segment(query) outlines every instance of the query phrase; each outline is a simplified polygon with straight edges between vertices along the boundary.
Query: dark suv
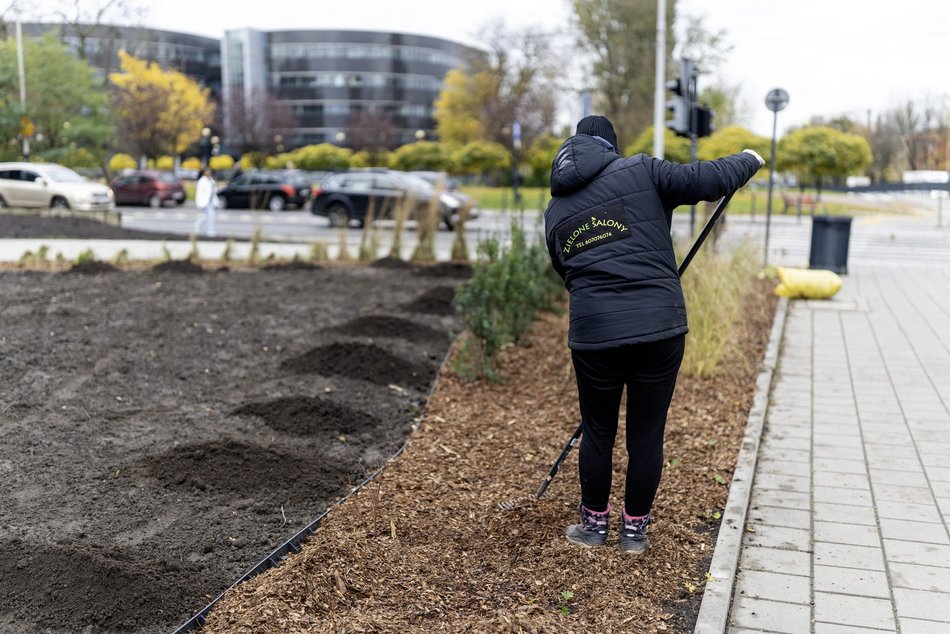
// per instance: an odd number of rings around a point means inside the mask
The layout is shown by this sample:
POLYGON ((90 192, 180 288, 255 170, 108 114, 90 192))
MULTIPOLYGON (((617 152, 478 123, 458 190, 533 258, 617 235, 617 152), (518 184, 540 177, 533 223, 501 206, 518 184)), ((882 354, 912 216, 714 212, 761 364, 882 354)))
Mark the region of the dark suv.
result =
POLYGON ((153 207, 160 207, 170 202, 180 205, 184 203, 186 196, 182 180, 170 172, 140 170, 125 174, 114 179, 110 184, 115 196, 115 203, 121 205, 147 205, 153 207))
POLYGON ((241 174, 227 183, 225 187, 218 190, 217 194, 222 207, 229 208, 262 209, 278 212, 290 208, 303 208, 311 198, 311 180, 306 174, 293 172, 250 171, 241 174))
MULTIPOLYGON (((315 191, 311 208, 313 214, 327 217, 330 225, 336 227, 354 221, 359 225, 363 224, 372 200, 375 219, 391 219, 398 203, 408 197, 414 202, 409 218, 415 219, 418 213, 425 211, 438 193, 432 185, 418 176, 409 173, 392 170, 365 170, 333 175, 324 180, 315 191)), ((452 220, 460 203, 450 196, 442 195, 439 200, 439 220, 447 227, 451 229, 453 225, 452 220)))

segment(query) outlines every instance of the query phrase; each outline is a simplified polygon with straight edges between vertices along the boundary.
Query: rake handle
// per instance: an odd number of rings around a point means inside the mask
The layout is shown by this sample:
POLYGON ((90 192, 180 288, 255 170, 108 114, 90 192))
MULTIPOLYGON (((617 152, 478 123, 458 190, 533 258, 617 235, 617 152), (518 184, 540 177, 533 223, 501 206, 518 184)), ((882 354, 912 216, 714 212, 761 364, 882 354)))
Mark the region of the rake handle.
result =
POLYGON ((560 467, 567 457, 570 452, 577 443, 582 433, 583 423, 580 423, 571 438, 552 467, 548 475, 544 478, 536 492, 535 498, 540 499, 544 494, 549 485, 556 475, 560 467))
POLYGON ((724 212, 726 207, 737 189, 722 198, 713 214, 707 222, 697 239, 679 266, 678 271, 679 276, 681 277, 717 222, 724 212))

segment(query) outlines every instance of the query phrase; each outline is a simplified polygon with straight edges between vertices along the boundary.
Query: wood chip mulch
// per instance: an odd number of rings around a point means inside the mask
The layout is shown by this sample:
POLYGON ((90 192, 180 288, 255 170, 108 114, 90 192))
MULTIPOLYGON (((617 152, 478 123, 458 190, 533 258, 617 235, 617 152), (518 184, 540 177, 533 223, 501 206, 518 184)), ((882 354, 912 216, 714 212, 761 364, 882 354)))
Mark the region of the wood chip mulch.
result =
MULTIPOLYGON (((579 492, 575 451, 542 499, 511 511, 499 511, 498 503, 533 493, 578 424, 576 392, 566 344, 566 316, 543 315, 534 326, 528 347, 507 347, 501 355, 505 384, 466 383, 449 370, 443 373, 408 448, 360 492, 333 509, 299 555, 237 587, 216 605, 202 631, 221 633, 316 632, 692 632, 723 508, 776 305, 771 282, 758 281, 748 294, 729 350, 715 376, 703 380, 680 376, 667 427, 666 466, 653 512, 655 521, 650 530, 652 549, 640 557, 622 554, 616 542, 616 518, 611 518, 611 540, 608 548, 582 549, 566 542, 563 527, 576 521, 579 492)), ((626 460, 621 439, 615 447, 614 508, 622 506, 622 470, 626 460)))

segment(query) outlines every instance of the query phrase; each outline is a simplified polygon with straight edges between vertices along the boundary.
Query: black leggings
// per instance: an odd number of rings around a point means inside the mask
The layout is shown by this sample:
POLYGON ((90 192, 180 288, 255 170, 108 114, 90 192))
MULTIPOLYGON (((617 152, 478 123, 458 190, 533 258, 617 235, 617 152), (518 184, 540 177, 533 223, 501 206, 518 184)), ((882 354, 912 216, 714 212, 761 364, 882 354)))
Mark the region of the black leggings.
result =
POLYGON ((663 463, 663 445, 665 424, 684 350, 685 334, 664 340, 598 351, 571 351, 577 381, 583 429, 579 450, 579 467, 583 505, 594 511, 605 511, 609 500, 612 480, 612 452, 618 428, 619 408, 624 385, 627 385, 627 431, 626 444, 628 456, 625 495, 625 510, 629 515, 642 516, 650 512, 660 480, 663 463))

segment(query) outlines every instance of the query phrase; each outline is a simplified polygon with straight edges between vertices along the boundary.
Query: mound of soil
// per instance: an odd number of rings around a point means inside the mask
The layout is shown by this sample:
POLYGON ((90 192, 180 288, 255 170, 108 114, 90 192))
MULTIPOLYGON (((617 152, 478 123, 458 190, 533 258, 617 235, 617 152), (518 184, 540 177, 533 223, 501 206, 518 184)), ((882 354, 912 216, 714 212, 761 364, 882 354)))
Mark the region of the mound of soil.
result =
POLYGON ((391 257, 385 257, 373 261, 370 265, 371 267, 376 268, 395 270, 406 270, 414 268, 412 264, 399 258, 391 257))
POLYGON ((310 497, 326 499, 343 492, 342 483, 348 479, 358 477, 362 471, 354 464, 344 465, 326 456, 298 456, 288 452, 229 441, 217 441, 172 449, 154 456, 145 457, 140 464, 167 488, 179 488, 249 495, 262 491, 275 500, 297 501, 310 497))
POLYGON ((89 544, 47 545, 40 547, 17 540, 0 541, 0 592, 4 605, 15 606, 10 614, 19 622, 33 622, 58 631, 66 623, 89 624, 85 632, 115 631, 131 632, 180 619, 187 601, 204 591, 209 581, 195 566, 171 559, 150 566, 122 552, 106 552, 89 544))
POLYGON ((313 271, 322 269, 323 267, 315 264, 298 260, 294 260, 292 261, 266 265, 260 268, 266 271, 313 271))
POLYGON ((62 273, 64 274, 95 275, 105 273, 110 273, 117 272, 119 269, 108 263, 100 261, 94 260, 75 264, 67 270, 62 273))
POLYGON ((150 270, 154 272, 165 272, 184 273, 193 274, 206 272, 203 267, 188 259, 181 260, 170 260, 153 266, 150 270))
POLYGON ((472 277, 473 273, 473 268, 470 264, 462 262, 440 262, 433 265, 419 267, 415 270, 415 274, 425 277, 444 278, 452 278, 467 279, 472 277))
POLYGON ((436 315, 450 315, 454 314, 454 307, 455 287, 451 286, 438 286, 424 293, 412 301, 402 306, 405 310, 412 312, 436 315))
POLYGON ((437 368, 433 365, 424 365, 405 360, 376 345, 359 343, 332 343, 314 348, 299 356, 285 361, 281 366, 290 371, 300 373, 316 373, 324 375, 336 375, 369 382, 384 386, 395 385, 402 387, 410 387, 420 391, 426 391, 434 379, 437 368))
POLYGON ((330 331, 353 336, 378 337, 389 337, 400 338, 412 342, 430 342, 447 343, 447 337, 446 333, 416 322, 397 317, 382 315, 371 315, 354 319, 334 327, 330 331))
POLYGON ((342 434, 347 435, 367 431, 379 426, 380 422, 376 417, 341 403, 322 398, 292 396, 264 402, 254 402, 246 404, 232 411, 232 415, 246 415, 258 417, 272 429, 297 436, 316 436, 325 437, 342 434))

